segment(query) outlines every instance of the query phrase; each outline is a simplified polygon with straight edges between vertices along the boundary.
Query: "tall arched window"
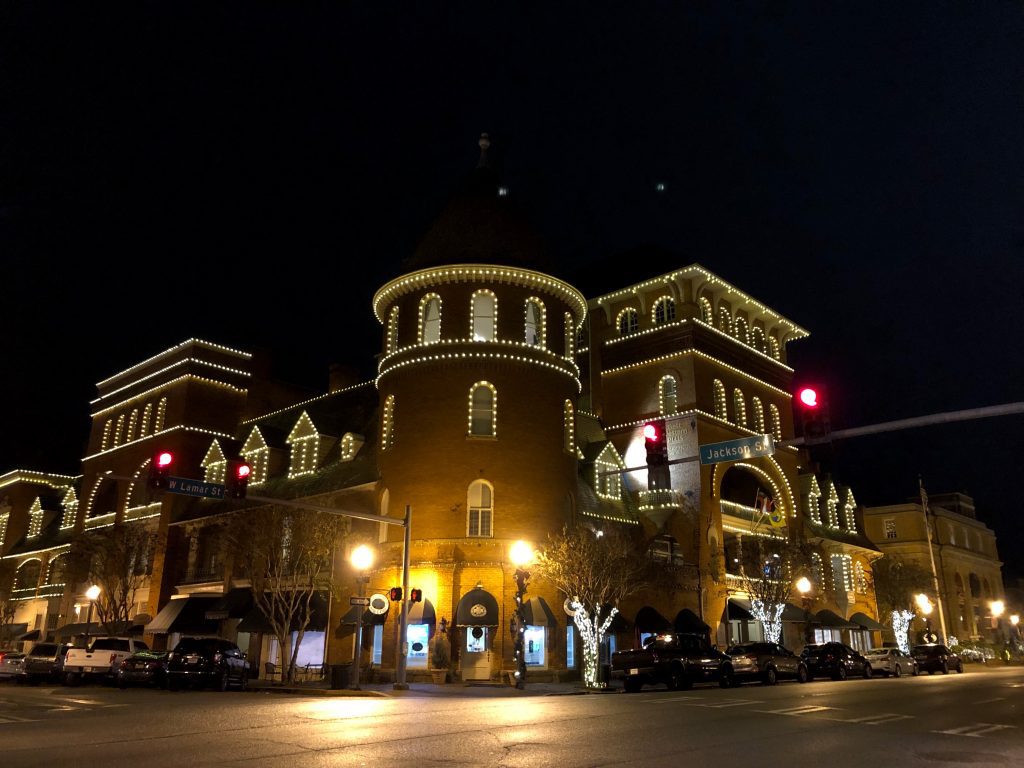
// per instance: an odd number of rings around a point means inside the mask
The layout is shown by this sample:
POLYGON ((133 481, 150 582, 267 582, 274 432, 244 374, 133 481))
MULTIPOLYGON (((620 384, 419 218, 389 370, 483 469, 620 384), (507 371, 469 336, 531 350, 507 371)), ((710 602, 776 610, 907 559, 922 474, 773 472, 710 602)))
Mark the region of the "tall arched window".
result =
POLYGON ((496 436, 496 390, 489 382, 478 382, 470 389, 469 428, 469 434, 475 436, 483 436, 492 437, 496 436))
POLYGON ((435 294, 429 294, 421 299, 419 310, 420 314, 419 323, 419 340, 421 344, 430 344, 438 342, 441 337, 441 298, 435 294))
POLYGON ((750 336, 750 341, 753 348, 760 352, 765 353, 767 352, 764 330, 759 326, 755 326, 751 329, 750 336))
POLYGON ((781 440, 783 435, 782 434, 781 415, 779 409, 776 405, 770 403, 769 408, 771 419, 771 428, 773 436, 776 440, 781 440))
POLYGON ((734 413, 734 423, 739 426, 747 427, 747 418, 745 400, 744 396, 741 390, 736 388, 733 395, 734 413))
POLYGON ((564 318, 564 334, 565 356, 567 359, 572 360, 575 354, 575 348, 574 343, 576 335, 574 331, 573 319, 571 313, 565 313, 564 318))
POLYGON ((821 555, 817 552, 813 552, 811 556, 812 568, 812 579, 815 585, 819 590, 824 584, 824 576, 823 561, 821 555))
POLYGON ((493 502, 492 487, 486 481, 476 480, 469 487, 467 497, 468 520, 467 525, 467 537, 493 537, 493 502))
POLYGON ((714 320, 713 309, 710 301, 705 297, 700 297, 699 303, 701 314, 701 320, 705 323, 712 326, 714 325, 714 320))
POLYGON ((140 438, 150 434, 150 426, 152 415, 152 403, 147 403, 144 408, 143 411, 140 429, 140 438))
POLYGON ((381 431, 381 450, 386 452, 394 443, 394 404, 395 400, 394 395, 389 395, 385 401, 382 414, 381 431))
POLYGON ((115 447, 121 444, 123 438, 124 428, 124 413, 118 416, 115 428, 113 443, 115 447))
POLYGON ((752 428, 760 434, 765 434, 765 416, 762 401, 756 396, 752 396, 752 409, 753 421, 752 428))
POLYGON ((727 398, 725 386, 721 381, 716 379, 713 383, 713 389, 715 416, 722 420, 728 420, 727 411, 727 398))
POLYGON ((471 311, 472 325, 471 332, 473 341, 495 341, 496 331, 497 299, 491 291, 484 289, 475 292, 472 297, 471 311))
POLYGON ((101 450, 106 450, 109 445, 113 421, 109 419, 104 423, 101 445, 101 450))
POLYGON ((154 427, 154 432, 159 432, 163 430, 168 402, 167 397, 162 397, 158 404, 154 427))
POLYGON ((780 360, 780 349, 778 340, 774 337, 770 336, 768 338, 768 344, 771 356, 776 360, 780 360))
POLYGON ((862 562, 858 560, 854 564, 854 587, 856 592, 860 594, 865 594, 867 591, 867 580, 865 570, 862 562))
POLYGON ((675 305, 675 301, 670 297, 661 297, 655 303, 653 309, 654 325, 663 325, 674 321, 676 316, 675 305))
POLYGON ((833 484, 829 489, 829 495, 826 501, 827 519, 827 525, 831 528, 836 529, 840 528, 838 516, 838 509, 839 499, 833 484))
POLYGON ((674 414, 678 412, 678 385, 674 376, 668 375, 661 378, 659 385, 659 405, 661 415, 666 416, 674 414))
POLYGON ((564 450, 570 453, 575 453, 575 438, 574 415, 574 410, 571 402, 566 400, 564 404, 563 415, 564 439, 564 450))
POLYGON ((389 314, 385 342, 385 351, 389 354, 397 350, 398 323, 399 321, 399 307, 392 308, 389 314))
POLYGON ((133 409, 129 418, 128 423, 126 439, 126 442, 132 442, 135 438, 139 415, 138 409, 133 409))
POLYGON ((821 524, 820 503, 820 491, 816 483, 812 477, 811 487, 808 493, 808 507, 807 511, 811 521, 820 525, 821 524))
POLYGON ((736 317, 734 323, 734 336, 740 341, 745 344, 749 344, 748 328, 746 320, 742 317, 736 317))
POLYGON ((718 312, 718 326, 721 331, 732 336, 733 328, 732 319, 729 310, 724 306, 720 306, 718 312))
POLYGON ((621 311, 618 316, 618 327, 619 335, 623 336, 635 333, 638 329, 638 314, 633 308, 628 308, 621 311))
POLYGON ((536 298, 529 298, 525 304, 525 343, 534 346, 546 347, 546 311, 542 302, 536 298))
POLYGON ((844 503, 844 520, 846 530, 851 533, 857 533, 856 520, 856 503, 852 491, 848 490, 846 496, 844 503))

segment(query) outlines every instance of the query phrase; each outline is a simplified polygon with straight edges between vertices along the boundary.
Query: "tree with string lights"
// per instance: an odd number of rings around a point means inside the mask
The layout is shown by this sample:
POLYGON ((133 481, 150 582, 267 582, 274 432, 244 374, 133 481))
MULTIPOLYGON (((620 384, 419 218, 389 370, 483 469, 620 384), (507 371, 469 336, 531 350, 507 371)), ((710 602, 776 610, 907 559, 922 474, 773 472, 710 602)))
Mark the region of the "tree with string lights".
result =
POLYGON ((892 627, 899 648, 905 652, 909 652, 909 626, 916 614, 916 595, 930 592, 933 587, 933 579, 928 571, 914 562, 906 562, 890 556, 884 556, 873 564, 871 576, 880 613, 890 615, 892 627))
POLYGON ((782 624, 782 613, 791 596, 797 575, 808 568, 810 561, 810 547, 804 543, 789 540, 780 535, 778 537, 758 536, 746 538, 740 560, 740 580, 751 604, 751 614, 761 623, 766 640, 775 643, 781 642, 782 624))

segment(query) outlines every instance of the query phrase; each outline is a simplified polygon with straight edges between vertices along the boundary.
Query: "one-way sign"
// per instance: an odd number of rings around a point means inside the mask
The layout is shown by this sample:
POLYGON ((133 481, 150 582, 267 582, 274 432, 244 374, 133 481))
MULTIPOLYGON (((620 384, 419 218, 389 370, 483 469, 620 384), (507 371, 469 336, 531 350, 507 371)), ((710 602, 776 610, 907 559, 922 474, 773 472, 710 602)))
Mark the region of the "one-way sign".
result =
POLYGON ((370 598, 368 597, 351 596, 349 600, 350 600, 350 606, 370 606, 370 598))

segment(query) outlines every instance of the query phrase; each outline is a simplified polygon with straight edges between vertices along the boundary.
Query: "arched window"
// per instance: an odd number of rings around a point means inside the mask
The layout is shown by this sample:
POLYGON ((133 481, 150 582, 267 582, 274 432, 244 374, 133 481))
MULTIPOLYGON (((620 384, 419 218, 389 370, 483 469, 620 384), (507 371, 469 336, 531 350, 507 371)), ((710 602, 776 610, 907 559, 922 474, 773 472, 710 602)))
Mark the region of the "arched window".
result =
POLYGON ((812 479, 811 486, 808 493, 807 512, 811 521, 820 525, 821 524, 820 503, 820 498, 821 494, 816 482, 812 479))
POLYGON ((836 529, 840 528, 838 516, 838 509, 839 499, 833 484, 829 489, 829 495, 826 501, 827 517, 827 525, 831 528, 836 529))
POLYGON ((764 434, 765 430, 764 407, 759 397, 753 395, 752 400, 753 424, 752 428, 760 434, 764 434))
POLYGON ((574 343, 576 335, 574 331, 573 319, 571 313, 565 313, 564 318, 564 333, 565 355, 567 359, 572 360, 575 354, 575 348, 574 343))
POLYGON ((770 336, 768 338, 768 343, 771 356, 776 360, 780 360, 780 348, 778 340, 774 337, 770 336))
POLYGON ((570 453, 575 453, 576 448, 575 443, 574 410, 571 402, 566 400, 564 404, 563 413, 564 441, 564 450, 570 453))
POLYGON ((662 377, 659 383, 659 402, 660 412, 662 416, 666 416, 674 414, 678 412, 678 385, 674 376, 669 375, 662 377))
POLYGON ((120 414, 117 419, 114 435, 113 444, 115 447, 121 444, 122 442, 124 430, 124 414, 120 414))
POLYGON ((113 421, 109 419, 104 423, 101 445, 101 450, 106 450, 109 444, 113 421))
POLYGON ((710 301, 705 297, 699 297, 699 303, 701 314, 701 320, 705 323, 712 326, 714 325, 714 320, 713 309, 710 301))
POLYGON ((715 416, 720 419, 726 421, 728 420, 727 409, 727 399, 725 386, 721 381, 716 379, 713 383, 713 391, 715 416))
POLYGON ((771 428, 773 436, 777 440, 781 440, 782 438, 781 414, 779 409, 775 404, 770 404, 769 408, 771 420, 771 428))
POLYGON ((824 574, 822 556, 817 552, 813 552, 811 556, 812 568, 812 579, 816 587, 820 590, 824 583, 824 574))
POLYGON ((13 588, 17 590, 22 590, 35 589, 39 584, 41 565, 40 559, 33 559, 25 562, 19 566, 16 572, 14 581, 13 588))
POLYGON ((139 415, 138 409, 133 409, 129 418, 128 423, 126 439, 126 442, 132 442, 135 438, 139 415))
POLYGON ((536 298, 529 298, 525 304, 525 342, 530 346, 546 347, 546 311, 542 302, 536 298))
POLYGON ((143 411, 140 429, 140 437, 147 436, 150 432, 150 425, 152 414, 152 403, 147 403, 144 408, 143 411))
POLYGON ((162 397, 158 404, 154 427, 154 432, 159 432, 163 430, 168 402, 167 397, 162 397))
POLYGON ((865 570, 863 564, 859 560, 854 563, 854 583, 855 591, 860 594, 865 594, 867 591, 867 580, 865 570))
POLYGON ((976 573, 969 573, 969 583, 971 595, 972 598, 977 598, 981 596, 981 585, 980 580, 976 573))
POLYGON ((628 308, 621 311, 618 316, 618 327, 619 335, 623 336, 635 333, 638 329, 638 314, 633 308, 628 308))
POLYGON ((399 313, 399 307, 392 308, 389 314, 385 342, 385 351, 389 354, 397 351, 397 344, 399 313))
POLYGON ((734 391, 733 397, 734 409, 734 423, 739 426, 747 427, 747 418, 745 401, 744 396, 741 390, 737 388, 734 391))
POLYGON ((675 301, 670 297, 661 297, 655 303, 653 309, 654 325, 662 325, 673 322, 676 316, 675 305, 675 301))
POLYGON ((473 341, 494 341, 496 332, 497 300, 495 296, 491 291, 484 289, 475 292, 472 297, 471 310, 471 336, 473 341))
POLYGON ((67 570, 68 560, 66 556, 62 554, 51 559, 48 566, 47 573, 46 584, 56 586, 65 585, 67 577, 67 570))
POLYGON ((381 433, 381 451, 387 451, 394 443, 394 395, 390 395, 386 398, 382 414, 381 433))
POLYGON ((851 533, 857 533, 856 520, 856 503, 851 490, 847 490, 846 498, 844 504, 844 520, 846 530, 851 533))
POLYGON ((732 336, 733 329, 732 318, 728 309, 724 305, 720 305, 718 312, 718 326, 721 331, 732 336))
POLYGON ((745 344, 749 344, 748 328, 746 320, 742 317, 736 317, 734 323, 734 336, 740 341, 745 344))
POLYGON ((493 506, 492 487, 486 481, 476 480, 469 486, 467 498, 468 519, 467 524, 467 537, 493 537, 493 506))
POLYGON ((441 337, 441 298, 435 294, 428 294, 421 299, 419 310, 419 343, 424 344, 430 344, 438 342, 441 337))
POLYGON ((750 333, 750 341, 753 348, 760 352, 765 353, 767 352, 764 330, 758 326, 754 326, 750 333))
POLYGON ((470 389, 469 426, 469 434, 473 436, 483 436, 492 437, 496 436, 496 390, 489 382, 478 382, 470 389))

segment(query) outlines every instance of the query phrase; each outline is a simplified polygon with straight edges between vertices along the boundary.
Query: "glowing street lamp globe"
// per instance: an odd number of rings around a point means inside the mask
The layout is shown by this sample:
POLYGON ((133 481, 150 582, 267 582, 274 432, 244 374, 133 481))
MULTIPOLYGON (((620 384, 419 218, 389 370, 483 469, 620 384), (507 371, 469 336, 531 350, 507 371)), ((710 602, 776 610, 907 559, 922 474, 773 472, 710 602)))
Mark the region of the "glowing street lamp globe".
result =
POLYGON ((526 566, 532 562, 534 554, 530 545, 526 541, 515 541, 510 550, 510 559, 513 564, 518 567, 526 566))
POLYGON ((801 577, 796 583, 796 589, 803 595, 809 593, 812 587, 810 580, 806 577, 801 577))
POLYGON ((1003 614, 1005 609, 1004 602, 1000 600, 990 601, 990 608, 992 616, 997 618, 1003 614))
POLYGON ((85 595, 89 601, 95 601, 98 597, 102 589, 97 585, 92 585, 86 590, 85 595))
POLYGON ((368 545, 360 545, 351 553, 350 560, 354 568, 359 571, 363 571, 367 569, 372 565, 374 557, 373 551, 368 545))

